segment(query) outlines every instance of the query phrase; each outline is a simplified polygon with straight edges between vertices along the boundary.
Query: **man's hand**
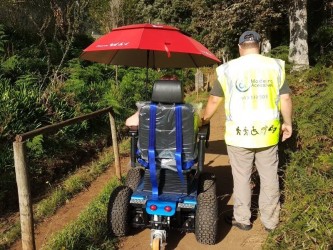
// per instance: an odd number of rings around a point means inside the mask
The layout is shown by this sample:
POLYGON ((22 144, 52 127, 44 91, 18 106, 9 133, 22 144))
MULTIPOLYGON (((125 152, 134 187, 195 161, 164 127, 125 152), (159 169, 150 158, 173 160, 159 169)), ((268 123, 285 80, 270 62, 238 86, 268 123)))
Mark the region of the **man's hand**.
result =
POLYGON ((282 142, 286 140, 292 136, 292 125, 291 125, 284 123, 283 123, 281 128, 282 136, 282 142))
POLYGON ((292 102, 290 94, 282 94, 284 95, 280 95, 281 105, 281 112, 283 119, 283 123, 281 128, 282 136, 282 142, 286 140, 291 137, 292 133, 292 102))
POLYGON ((212 116, 213 116, 221 102, 222 102, 222 97, 210 95, 208 99, 208 101, 205 110, 201 119, 202 125, 208 124, 212 116))
POLYGON ((210 120, 206 119, 205 120, 203 116, 201 119, 201 124, 204 125, 211 123, 210 122, 210 120))

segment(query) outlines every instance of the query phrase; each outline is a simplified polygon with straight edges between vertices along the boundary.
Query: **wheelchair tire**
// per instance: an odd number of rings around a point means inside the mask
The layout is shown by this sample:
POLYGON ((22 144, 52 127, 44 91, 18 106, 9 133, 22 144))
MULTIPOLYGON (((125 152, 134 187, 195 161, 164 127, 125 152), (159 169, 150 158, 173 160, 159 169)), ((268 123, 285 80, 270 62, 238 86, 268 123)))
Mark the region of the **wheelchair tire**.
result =
POLYGON ((125 186, 127 186, 133 191, 135 191, 137 188, 140 182, 142 177, 143 177, 145 171, 143 168, 137 167, 136 168, 132 168, 128 171, 125 182, 125 186))
POLYGON ((130 208, 131 210, 130 199, 132 194, 132 190, 126 186, 119 186, 111 193, 108 206, 107 219, 107 224, 111 235, 119 237, 120 236, 124 236, 128 234, 130 227, 129 223, 130 221, 130 208))
POLYGON ((205 173, 200 176, 199 183, 199 193, 197 197, 197 206, 195 218, 195 235, 198 242, 202 244, 212 245, 216 243, 217 238, 218 220, 218 207, 217 202, 216 191, 215 176, 209 173, 205 173))

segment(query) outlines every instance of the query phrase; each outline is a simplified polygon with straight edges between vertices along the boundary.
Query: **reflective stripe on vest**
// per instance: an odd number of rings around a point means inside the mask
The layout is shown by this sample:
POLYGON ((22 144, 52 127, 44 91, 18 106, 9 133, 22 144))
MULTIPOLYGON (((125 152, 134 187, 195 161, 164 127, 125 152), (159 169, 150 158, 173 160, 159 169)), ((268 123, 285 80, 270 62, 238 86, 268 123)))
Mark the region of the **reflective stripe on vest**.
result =
POLYGON ((223 90, 225 99, 226 127, 225 140, 228 145, 250 148, 257 148, 271 146, 277 144, 279 140, 280 128, 280 105, 279 90, 285 80, 284 61, 277 59, 270 58, 255 54, 251 54, 239 58, 222 65, 217 68, 217 76, 223 90))

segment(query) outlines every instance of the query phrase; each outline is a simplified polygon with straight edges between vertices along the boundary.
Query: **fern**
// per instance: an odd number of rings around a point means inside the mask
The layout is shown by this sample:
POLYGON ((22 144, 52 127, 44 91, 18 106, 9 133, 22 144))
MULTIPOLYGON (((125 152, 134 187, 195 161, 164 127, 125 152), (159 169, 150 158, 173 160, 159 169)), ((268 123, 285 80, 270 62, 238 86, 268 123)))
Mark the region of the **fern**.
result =
POLYGON ((43 144, 44 138, 43 140, 43 135, 37 135, 32 139, 28 140, 26 144, 28 149, 32 152, 35 158, 38 157, 42 156, 44 153, 43 144))

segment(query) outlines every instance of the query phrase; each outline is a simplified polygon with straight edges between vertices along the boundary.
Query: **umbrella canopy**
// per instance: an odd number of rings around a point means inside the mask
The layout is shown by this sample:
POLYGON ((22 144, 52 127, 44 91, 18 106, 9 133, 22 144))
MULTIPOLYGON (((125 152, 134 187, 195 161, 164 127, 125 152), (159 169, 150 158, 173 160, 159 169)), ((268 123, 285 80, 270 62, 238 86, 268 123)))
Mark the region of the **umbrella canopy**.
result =
POLYGON ((116 65, 132 66, 137 67, 162 68, 191 68, 211 65, 220 62, 207 48, 197 41, 181 32, 178 28, 165 25, 141 24, 136 24, 115 28, 109 33, 101 37, 85 49, 81 55, 80 59, 102 63, 116 65))

